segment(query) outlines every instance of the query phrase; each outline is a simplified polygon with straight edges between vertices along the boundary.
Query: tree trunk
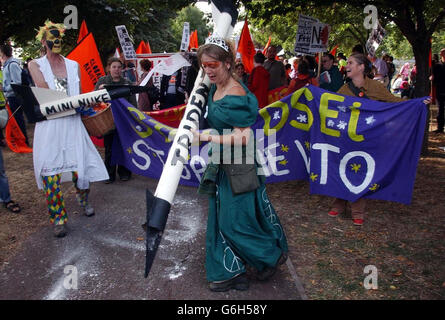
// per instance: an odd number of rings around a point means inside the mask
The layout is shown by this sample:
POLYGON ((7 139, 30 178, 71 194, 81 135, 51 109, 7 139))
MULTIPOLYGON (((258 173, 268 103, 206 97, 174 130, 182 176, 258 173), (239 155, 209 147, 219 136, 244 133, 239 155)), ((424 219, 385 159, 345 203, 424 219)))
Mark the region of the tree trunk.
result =
MULTIPOLYGON (((412 45, 416 63, 417 75, 416 73, 415 93, 415 97, 424 97, 430 95, 430 83, 429 78, 430 74, 429 61, 429 55, 431 44, 428 37, 424 35, 418 34, 416 37, 416 41, 412 45)), ((421 154, 422 156, 426 156, 428 153, 428 141, 429 137, 430 115, 430 105, 427 106, 428 109, 426 122, 421 154)))

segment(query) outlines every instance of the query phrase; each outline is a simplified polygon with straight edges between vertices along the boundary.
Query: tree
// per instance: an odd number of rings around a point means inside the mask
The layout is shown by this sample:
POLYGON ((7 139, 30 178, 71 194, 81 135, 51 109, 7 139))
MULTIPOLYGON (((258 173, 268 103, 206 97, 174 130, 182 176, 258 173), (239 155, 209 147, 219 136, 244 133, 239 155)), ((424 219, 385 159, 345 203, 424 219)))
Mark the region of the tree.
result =
POLYGON ((412 47, 394 23, 389 23, 385 26, 386 34, 384 40, 379 47, 376 53, 380 57, 384 51, 386 53, 398 59, 407 60, 412 59, 414 55, 413 52, 412 47))
MULTIPOLYGON (((168 38, 170 26, 168 21, 175 16, 176 11, 196 1, 196 0, 91 0, 82 1, 80 0, 60 1, 26 0, 7 1, 0 9, 2 17, 6 17, 0 25, 0 42, 10 38, 19 46, 23 47, 30 46, 34 40, 38 28, 48 18, 55 22, 63 22, 67 15, 64 11, 65 6, 72 5, 77 7, 79 28, 82 20, 86 21, 89 31, 93 32, 94 36, 103 59, 113 52, 119 43, 114 26, 119 25, 126 25, 129 34, 133 36, 133 41, 149 40, 154 50, 159 50, 168 45, 168 41, 174 41, 173 37, 168 38)), ((76 44, 78 30, 71 29, 66 31, 64 53, 69 52, 76 44)), ((37 56, 38 52, 33 55, 37 56)))
MULTIPOLYGON (((390 22, 394 23, 411 45, 415 57, 417 72, 417 79, 415 89, 415 93, 417 97, 427 96, 430 92, 430 84, 429 80, 430 72, 428 62, 429 54, 431 46, 430 39, 444 19, 445 15, 445 11, 442 0, 364 0, 349 0, 348 5, 354 8, 363 10, 366 5, 374 5, 378 10, 378 17, 384 26, 390 22)), ((289 12, 295 12, 295 8, 301 8, 305 10, 310 10, 317 7, 330 8, 341 5, 335 1, 329 0, 308 1, 306 0, 266 0, 262 1, 250 0, 244 0, 243 3, 252 16, 260 17, 266 20, 270 21, 274 15, 285 15, 289 12)), ((426 125, 422 154, 427 154, 428 128, 426 125)))
POLYGON ((189 6, 182 9, 178 14, 172 21, 172 33, 174 36, 175 42, 176 44, 175 51, 179 50, 181 42, 184 22, 189 22, 190 26, 190 33, 197 29, 198 36, 198 40, 199 44, 203 44, 205 39, 208 37, 208 33, 212 30, 208 25, 210 20, 209 18, 205 16, 203 12, 197 8, 193 6, 189 6))
POLYGON ((252 32, 255 39, 262 44, 266 43, 269 36, 272 36, 272 43, 281 45, 287 52, 293 52, 298 23, 299 14, 303 14, 315 17, 324 22, 329 23, 331 27, 330 39, 329 43, 331 47, 340 44, 340 50, 344 52, 350 52, 353 46, 357 44, 365 45, 367 38, 367 31, 363 26, 363 15, 361 11, 354 7, 347 5, 333 5, 327 8, 321 7, 305 8, 297 7, 283 15, 276 15, 272 18, 267 20, 252 13, 250 17, 251 22, 254 27, 252 32))
POLYGON ((432 41, 432 52, 433 54, 436 53, 438 54, 442 48, 445 48, 445 22, 442 27, 438 29, 441 30, 433 34, 432 41))
MULTIPOLYGON (((425 96, 429 94, 429 84, 428 79, 429 75, 428 60, 429 52, 431 45, 429 40, 440 24, 445 16, 445 11, 442 1, 426 0, 415 1, 411 0, 350 0, 347 5, 361 11, 368 4, 376 6, 378 13, 379 20, 386 24, 393 21, 412 46, 414 55, 416 60, 418 81, 416 87, 416 96, 425 96)), ((291 12, 295 12, 297 7, 306 10, 313 10, 318 7, 322 7, 328 10, 331 8, 338 8, 343 5, 335 1, 321 0, 317 1, 291 0, 281 1, 271 0, 258 1, 250 0, 244 0, 243 3, 252 16, 260 17, 266 20, 270 21, 273 15, 285 15, 291 12)), ((334 18, 340 16, 334 13, 334 18)), ((331 21, 324 21, 328 23, 331 21)))

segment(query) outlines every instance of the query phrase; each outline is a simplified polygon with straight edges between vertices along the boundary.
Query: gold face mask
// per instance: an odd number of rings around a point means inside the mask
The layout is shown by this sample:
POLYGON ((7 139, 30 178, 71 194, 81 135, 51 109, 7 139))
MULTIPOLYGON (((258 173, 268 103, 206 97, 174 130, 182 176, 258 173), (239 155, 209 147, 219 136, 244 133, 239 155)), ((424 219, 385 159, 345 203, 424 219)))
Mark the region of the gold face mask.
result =
POLYGON ((62 46, 62 36, 59 31, 60 30, 54 29, 53 29, 46 32, 46 43, 49 49, 53 52, 58 54, 61 52, 62 46))

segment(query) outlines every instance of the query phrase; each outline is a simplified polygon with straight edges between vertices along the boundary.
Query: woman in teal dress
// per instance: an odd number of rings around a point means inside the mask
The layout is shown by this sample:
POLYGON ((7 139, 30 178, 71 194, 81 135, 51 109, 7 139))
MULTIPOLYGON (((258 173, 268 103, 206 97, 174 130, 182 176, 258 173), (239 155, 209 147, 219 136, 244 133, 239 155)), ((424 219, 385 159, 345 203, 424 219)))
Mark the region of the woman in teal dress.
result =
MULTIPOLYGON (((268 280, 275 272, 278 265, 286 262, 288 249, 285 235, 276 213, 267 195, 263 177, 257 174, 257 162, 252 161, 250 166, 242 164, 227 164, 224 159, 221 164, 215 164, 214 157, 208 157, 212 160, 208 165, 199 189, 209 194, 209 206, 206 243, 206 271, 211 291, 226 291, 231 289, 248 290, 248 279, 246 275, 246 264, 257 270, 256 278, 260 280, 268 280), (232 171, 244 172, 253 166, 254 171, 250 170, 250 174, 238 176, 234 181, 230 175, 232 171), (213 176, 213 189, 203 183, 213 176), (251 191, 239 191, 241 181, 241 188, 251 191)), ((209 77, 211 84, 208 100, 208 111, 207 120, 213 130, 211 134, 194 132, 195 139, 212 142, 213 155, 217 149, 225 157, 224 151, 231 148, 231 161, 237 153, 235 149, 239 147, 245 152, 255 140, 250 128, 256 121, 258 113, 258 102, 254 94, 249 91, 246 86, 233 78, 234 64, 234 55, 229 45, 221 38, 211 37, 199 48, 198 57, 200 65, 209 77)), ((255 160, 256 151, 250 153, 255 160)), ((248 162, 245 154, 243 163, 248 162)))

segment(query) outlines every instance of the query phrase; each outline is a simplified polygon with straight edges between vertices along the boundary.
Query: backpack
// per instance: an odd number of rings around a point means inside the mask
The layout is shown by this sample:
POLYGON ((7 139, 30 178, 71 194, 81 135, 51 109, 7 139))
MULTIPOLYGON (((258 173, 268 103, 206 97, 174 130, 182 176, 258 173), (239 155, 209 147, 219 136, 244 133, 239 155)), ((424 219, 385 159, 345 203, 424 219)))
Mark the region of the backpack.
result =
POLYGON ((23 68, 21 72, 21 77, 22 85, 25 86, 31 86, 32 82, 32 79, 29 73, 29 71, 24 68, 23 68))

